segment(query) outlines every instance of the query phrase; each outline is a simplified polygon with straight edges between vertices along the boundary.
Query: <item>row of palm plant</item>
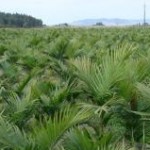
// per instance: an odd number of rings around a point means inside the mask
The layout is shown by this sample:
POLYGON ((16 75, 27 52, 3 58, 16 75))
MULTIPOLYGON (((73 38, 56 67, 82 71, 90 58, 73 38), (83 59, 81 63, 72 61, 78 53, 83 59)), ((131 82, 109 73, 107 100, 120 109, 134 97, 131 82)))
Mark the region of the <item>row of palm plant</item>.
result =
POLYGON ((0 111, 0 148, 5 150, 9 149, 20 150, 18 149, 33 150, 37 149, 44 150, 49 149, 53 150, 57 149, 62 150, 114 150, 145 149, 150 145, 149 110, 149 99, 150 95, 149 91, 150 51, 143 46, 142 42, 138 43, 140 39, 149 41, 143 35, 148 29, 134 28, 91 28, 87 29, 77 28, 50 28, 48 29, 24 29, 20 30, 10 29, 0 31, 5 38, 0 39, 4 42, 0 44, 0 111))

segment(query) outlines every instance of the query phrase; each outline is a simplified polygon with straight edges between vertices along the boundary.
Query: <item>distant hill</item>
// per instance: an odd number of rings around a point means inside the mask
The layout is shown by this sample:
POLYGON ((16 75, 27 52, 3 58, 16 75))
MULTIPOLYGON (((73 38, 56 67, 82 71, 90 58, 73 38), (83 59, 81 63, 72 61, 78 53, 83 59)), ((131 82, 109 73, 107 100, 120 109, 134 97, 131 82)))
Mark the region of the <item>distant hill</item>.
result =
POLYGON ((15 14, 0 12, 0 27, 39 27, 43 26, 43 24, 42 20, 34 18, 34 17, 27 15, 15 13, 15 14))
MULTIPOLYGON (((116 18, 112 19, 107 19, 103 18, 101 19, 87 19, 75 21, 71 24, 73 25, 82 26, 90 26, 94 25, 99 22, 102 22, 104 25, 109 26, 113 26, 120 25, 118 26, 131 25, 142 24, 143 22, 142 18, 141 20, 139 19, 140 20, 136 20, 120 19, 116 18)), ((147 23, 150 23, 150 20, 147 20, 147 23)))

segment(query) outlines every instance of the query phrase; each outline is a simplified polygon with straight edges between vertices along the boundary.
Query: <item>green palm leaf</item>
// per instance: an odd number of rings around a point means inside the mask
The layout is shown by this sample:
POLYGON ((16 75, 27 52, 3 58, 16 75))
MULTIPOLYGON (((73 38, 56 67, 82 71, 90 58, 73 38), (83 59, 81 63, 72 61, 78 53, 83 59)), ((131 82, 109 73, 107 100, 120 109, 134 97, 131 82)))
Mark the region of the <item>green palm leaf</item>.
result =
POLYGON ((3 149, 7 149, 7 148, 9 149, 22 150, 20 149, 25 150, 30 144, 27 138, 25 133, 21 131, 20 130, 18 127, 12 124, 7 121, 4 120, 2 116, 0 116, 0 148, 3 149))
POLYGON ((35 140, 37 144, 38 149, 42 150, 49 149, 53 149, 59 145, 59 140, 60 142, 64 134, 67 130, 75 125, 80 123, 84 121, 90 117, 91 116, 91 112, 87 109, 84 109, 80 110, 77 108, 73 108, 69 106, 63 109, 59 112, 54 115, 54 118, 51 118, 47 120, 45 125, 41 125, 37 128, 34 129, 34 134, 35 140))

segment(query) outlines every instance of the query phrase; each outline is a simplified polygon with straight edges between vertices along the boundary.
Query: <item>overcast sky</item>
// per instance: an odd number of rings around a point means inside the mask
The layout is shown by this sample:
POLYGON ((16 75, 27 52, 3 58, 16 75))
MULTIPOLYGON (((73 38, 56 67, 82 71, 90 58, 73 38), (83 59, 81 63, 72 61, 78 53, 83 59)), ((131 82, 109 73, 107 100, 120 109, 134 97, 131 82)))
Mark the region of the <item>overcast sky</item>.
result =
POLYGON ((147 8, 147 18, 150 18, 150 0, 0 0, 0 11, 4 12, 17 13, 15 12, 31 15, 38 18, 42 19, 44 23, 48 25, 67 22, 68 23, 78 20, 90 18, 90 19, 101 18, 112 18, 133 19, 138 19, 143 18, 143 6, 145 1, 147 8))

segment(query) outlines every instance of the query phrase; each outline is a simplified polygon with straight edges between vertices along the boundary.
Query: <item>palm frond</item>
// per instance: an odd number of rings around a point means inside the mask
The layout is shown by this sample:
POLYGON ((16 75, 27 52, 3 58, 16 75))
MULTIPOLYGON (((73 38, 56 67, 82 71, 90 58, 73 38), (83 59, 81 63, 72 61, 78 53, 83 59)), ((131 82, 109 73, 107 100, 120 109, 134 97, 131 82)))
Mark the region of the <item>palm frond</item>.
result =
POLYGON ((29 142, 25 133, 21 131, 20 130, 18 127, 12 124, 7 121, 6 122, 2 116, 0 116, 0 147, 1 149, 5 148, 12 149, 23 149, 25 150, 30 144, 30 142, 29 142))
POLYGON ((108 52, 107 51, 101 59, 99 65, 91 60, 90 58, 86 58, 84 57, 76 59, 71 62, 75 67, 76 68, 75 72, 78 77, 83 81, 94 95, 99 98, 106 97, 111 95, 115 92, 117 92, 116 89, 115 85, 121 81, 124 80, 124 72, 125 60, 130 58, 130 57, 133 53, 135 50, 135 48, 131 46, 127 45, 124 49, 115 50, 108 52))
POLYGON ((72 127, 84 121, 90 117, 91 116, 91 112, 88 110, 84 109, 80 110, 77 108, 72 108, 69 106, 68 106, 64 108, 59 112, 54 115, 54 117, 47 120, 45 126, 44 124, 39 126, 39 127, 34 129, 34 134, 35 140, 38 146, 37 147, 42 150, 49 149, 53 149, 55 148, 66 131, 72 127))

